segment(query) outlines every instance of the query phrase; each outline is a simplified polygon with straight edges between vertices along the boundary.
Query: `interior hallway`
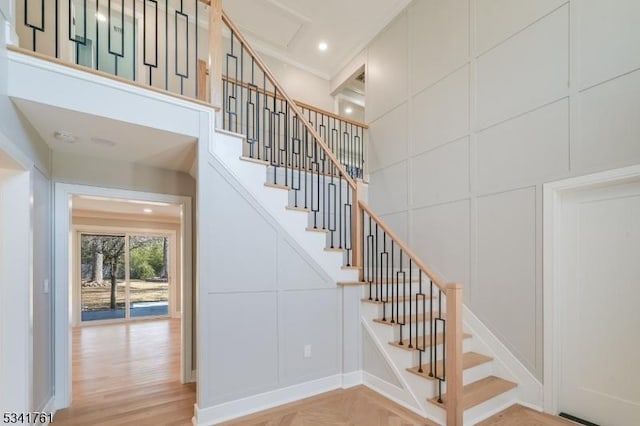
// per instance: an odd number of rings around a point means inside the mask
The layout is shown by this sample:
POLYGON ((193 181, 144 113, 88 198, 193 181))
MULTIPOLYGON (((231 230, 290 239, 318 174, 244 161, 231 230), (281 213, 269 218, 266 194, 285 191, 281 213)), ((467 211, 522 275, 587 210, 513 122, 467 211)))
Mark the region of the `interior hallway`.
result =
POLYGON ((190 425, 196 397, 194 384, 182 385, 180 381, 180 319, 163 319, 81 327, 73 328, 73 395, 71 408, 57 412, 54 420, 55 426, 118 425, 190 425))

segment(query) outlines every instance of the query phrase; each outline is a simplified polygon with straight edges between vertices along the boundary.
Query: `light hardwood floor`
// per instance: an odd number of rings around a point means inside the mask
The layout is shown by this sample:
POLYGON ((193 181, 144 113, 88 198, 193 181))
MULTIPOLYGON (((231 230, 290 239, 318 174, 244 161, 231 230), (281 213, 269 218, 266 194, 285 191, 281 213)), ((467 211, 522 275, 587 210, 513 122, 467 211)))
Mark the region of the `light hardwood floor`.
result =
MULTIPOLYGON (((70 408, 57 413, 54 419, 55 426, 84 426, 91 425, 114 426, 166 426, 191 425, 195 400, 195 385, 181 385, 179 378, 180 320, 155 320, 78 328, 73 330, 73 402, 70 408)), ((225 426, 295 426, 318 425, 359 426, 408 426, 433 424, 363 386, 345 390, 337 390, 224 423, 225 426)), ((480 424, 484 426, 566 426, 575 423, 536 412, 520 406, 514 406, 480 424)))
POLYGON ((519 405, 515 405, 478 424, 478 426, 575 426, 576 423, 557 417, 535 411, 519 405))
POLYGON ((222 424, 226 426, 292 426, 315 425, 366 426, 406 426, 423 425, 430 426, 435 425, 363 386, 358 386, 350 389, 334 391, 269 410, 222 424))
MULTIPOLYGON (((435 424, 422 418, 363 386, 359 386, 346 390, 337 390, 317 396, 224 423, 221 425, 228 426, 298 426, 315 425, 366 426, 409 426, 422 425, 431 426, 435 424)), ((478 426, 571 426, 576 424, 560 418, 537 412, 519 405, 515 405, 479 424, 478 426)))
POLYGON ((73 400, 70 408, 58 412, 54 419, 55 426, 118 425, 190 425, 195 401, 195 386, 180 384, 180 321, 166 319, 74 328, 73 333, 73 400))

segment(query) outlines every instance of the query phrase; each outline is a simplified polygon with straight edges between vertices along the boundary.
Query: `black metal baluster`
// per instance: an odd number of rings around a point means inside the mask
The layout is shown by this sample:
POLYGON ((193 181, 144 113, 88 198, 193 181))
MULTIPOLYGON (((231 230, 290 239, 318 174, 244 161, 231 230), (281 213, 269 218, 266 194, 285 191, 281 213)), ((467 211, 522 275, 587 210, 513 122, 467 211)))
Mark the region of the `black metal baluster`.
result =
MULTIPOLYGON (((412 260, 409 256, 409 293, 407 302, 409 307, 409 315, 410 321, 412 318, 412 304, 413 306, 412 300, 413 296, 412 289, 412 260)), ((408 347, 413 349, 413 326, 409 326, 409 343, 408 347)), ((418 315, 418 311, 416 309, 416 327, 420 326, 417 320, 418 315)), ((405 300, 407 295, 405 294, 405 300)))
POLYGON ((436 334, 434 329, 433 310, 433 283, 430 279, 430 309, 429 316, 430 336, 431 340, 430 353, 430 369, 429 376, 434 378, 434 366, 436 358, 436 345, 437 341, 436 334))
MULTIPOLYGON (((159 22, 158 17, 158 5, 157 0, 143 0, 143 64, 148 67, 148 84, 153 87, 153 76, 152 69, 157 68, 158 66, 158 26, 159 22), (153 62, 148 61, 147 54, 147 29, 148 25, 147 18, 147 5, 149 2, 154 4, 155 12, 155 18, 154 22, 155 30, 154 34, 155 38, 154 42, 155 50, 153 62)), ((98 36, 98 27, 96 22, 96 36, 98 36)), ((98 47, 96 44, 96 54, 97 56, 98 47)), ((98 64, 96 61, 96 69, 98 68, 98 64)))
MULTIPOLYGON (((395 270, 395 264, 394 260, 395 256, 394 241, 395 240, 391 239, 391 280, 390 284, 387 280, 387 291, 391 286, 391 298, 390 302, 391 308, 391 323, 396 323, 397 307, 397 302, 394 298, 394 291, 398 292, 397 291, 397 283, 394 282, 395 270)), ((400 327, 400 333, 402 333, 402 327, 400 327)))
MULTIPOLYGON (((184 0, 181 0, 180 5, 180 11, 176 10, 174 13, 174 54, 175 68, 174 73, 180 80, 180 94, 184 96, 184 80, 189 78, 189 57, 188 59, 189 51, 189 16, 184 12, 183 3, 184 0), (185 39, 186 47, 180 51, 185 52, 184 62, 185 64, 185 71, 180 70, 179 64, 180 62, 178 52, 178 18, 180 15, 185 20, 185 39)), ((197 32, 197 20, 196 22, 196 34, 197 32)), ((195 55, 197 59, 197 49, 195 55)), ((168 8, 167 10, 167 17, 168 15, 168 8)), ((167 63, 167 70, 168 68, 168 61, 167 63)), ((196 11, 197 9, 197 3, 196 5, 196 11)), ((166 30, 168 34, 168 28, 166 30)), ((168 22, 168 17, 166 21, 168 22)), ((196 68, 197 70, 197 63, 196 68)))
POLYGON ((99 14, 99 0, 96 0, 95 26, 96 28, 96 38, 95 43, 96 41, 95 50, 95 69, 98 70, 99 68, 99 22, 98 18, 99 14))
POLYGON ((136 58, 136 34, 137 36, 136 27, 136 21, 137 23, 136 14, 136 6, 137 0, 132 0, 132 11, 133 9, 132 17, 133 15, 132 24, 132 31, 134 36, 132 38, 132 71, 133 81, 136 82, 136 73, 137 69, 136 58))

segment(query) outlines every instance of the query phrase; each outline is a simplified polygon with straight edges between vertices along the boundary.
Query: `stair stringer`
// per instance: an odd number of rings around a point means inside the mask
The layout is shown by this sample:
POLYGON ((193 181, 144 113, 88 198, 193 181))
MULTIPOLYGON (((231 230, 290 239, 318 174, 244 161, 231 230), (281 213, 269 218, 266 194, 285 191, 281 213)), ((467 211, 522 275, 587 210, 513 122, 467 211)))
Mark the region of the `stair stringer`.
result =
POLYGON ((358 275, 357 271, 342 268, 343 264, 343 253, 329 252, 325 250, 326 240, 323 234, 305 231, 308 225, 308 215, 303 212, 286 209, 289 197, 287 191, 265 187, 267 168, 264 164, 241 160, 244 136, 219 129, 213 131, 209 151, 226 169, 262 207, 272 217, 283 226, 290 238, 297 244, 304 249, 308 256, 335 282, 356 280, 358 275))
MULTIPOLYGON (((493 358, 493 365, 494 375, 517 383, 518 387, 508 392, 516 400, 512 402, 517 403, 539 411, 543 411, 543 385, 481 320, 465 305, 463 305, 463 321, 465 331, 473 335, 474 345, 475 350, 493 358)), ((487 418, 501 411, 512 403, 502 407, 495 407, 491 412, 475 413, 472 408, 469 418, 469 424, 474 424, 487 418)), ((465 412, 465 421, 468 419, 465 412)))
POLYGON ((402 385, 404 389, 390 389, 386 386, 381 386, 381 380, 368 381, 368 374, 364 374, 364 384, 369 387, 409 409, 419 415, 444 426, 446 413, 442 408, 428 402, 425 390, 428 385, 427 381, 408 372, 406 368, 413 366, 415 357, 413 353, 396 348, 388 344, 395 338, 393 327, 372 322, 378 315, 378 309, 373 306, 363 306, 361 320, 363 327, 387 363, 389 368, 402 385))
MULTIPOLYGON (((464 371, 463 376, 464 385, 492 375, 518 383, 518 387, 495 397, 464 412, 464 425, 474 425, 484 420, 516 403, 526 405, 539 410, 537 406, 528 399, 535 395, 537 386, 533 377, 489 330, 465 306, 464 315, 464 330, 473 336, 463 341, 463 352, 475 351, 495 358, 489 363, 464 371), (521 383, 525 389, 519 390, 521 383)), ((404 389, 391 392, 385 391, 388 386, 380 386, 375 383, 367 383, 366 373, 364 383, 391 399, 438 424, 445 424, 445 411, 438 406, 427 401, 428 397, 436 396, 427 392, 431 386, 435 391, 435 384, 406 371, 406 367, 418 365, 416 353, 403 350, 388 344, 388 342, 397 339, 396 328, 373 322, 373 318, 379 318, 380 312, 376 306, 363 304, 361 320, 365 329, 402 385, 404 389)), ((439 350, 438 359, 442 358, 439 350)), ((446 384, 442 391, 446 392, 446 384)))

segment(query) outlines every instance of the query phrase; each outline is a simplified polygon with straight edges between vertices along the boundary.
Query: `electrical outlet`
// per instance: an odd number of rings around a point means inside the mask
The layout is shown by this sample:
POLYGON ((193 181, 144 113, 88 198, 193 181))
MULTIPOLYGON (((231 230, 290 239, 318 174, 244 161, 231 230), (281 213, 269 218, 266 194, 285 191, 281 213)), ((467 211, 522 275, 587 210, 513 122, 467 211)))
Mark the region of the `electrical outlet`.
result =
POLYGON ((310 344, 304 346, 304 358, 311 358, 312 354, 311 346, 310 344))
POLYGON ((43 285, 43 290, 45 294, 48 294, 49 292, 49 279, 45 279, 43 285))

